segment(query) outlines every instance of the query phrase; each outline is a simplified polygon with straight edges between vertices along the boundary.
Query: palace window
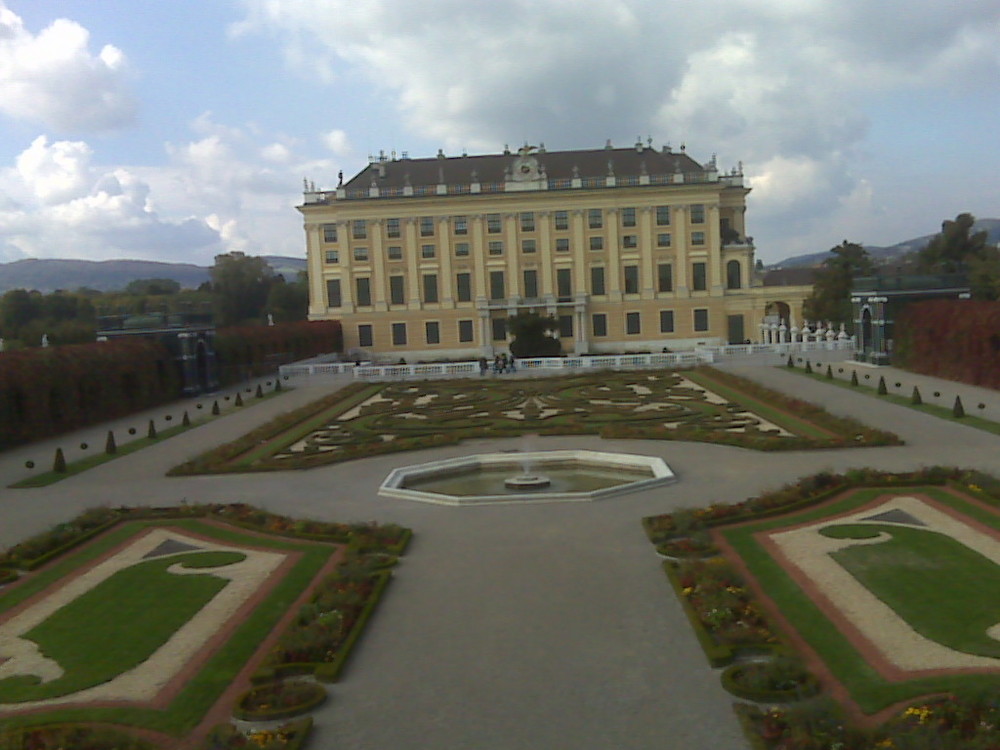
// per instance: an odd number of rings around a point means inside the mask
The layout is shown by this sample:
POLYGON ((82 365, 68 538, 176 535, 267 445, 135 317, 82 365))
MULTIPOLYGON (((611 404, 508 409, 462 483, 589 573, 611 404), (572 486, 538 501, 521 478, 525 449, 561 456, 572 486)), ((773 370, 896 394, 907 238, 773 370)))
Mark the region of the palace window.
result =
POLYGON ((562 315, 558 317, 559 335, 562 338, 571 338, 574 336, 573 323, 573 315, 562 315))
POLYGON ((691 234, 692 245, 696 246, 705 245, 705 232, 701 231, 693 231, 691 234))
POLYGON ((455 253, 456 257, 468 257, 470 253, 469 243, 465 242, 458 242, 455 246, 455 253))
POLYGON ((672 292, 672 265, 668 263, 664 263, 657 266, 657 277, 658 281, 657 292, 672 292))
POLYGON ((673 310, 661 310, 659 314, 660 320, 660 333, 670 333, 674 332, 674 314, 673 310))
POLYGON ((493 318, 491 321, 492 335, 492 339, 496 341, 504 341, 507 337, 507 320, 504 318, 493 318))
POLYGON ((354 261, 359 262, 367 262, 369 259, 368 248, 363 246, 357 246, 353 248, 353 255, 354 261))
POLYGON ((459 342, 470 342, 474 340, 473 332, 474 334, 473 320, 468 319, 458 321, 458 336, 459 342))
POLYGON ((671 247, 671 233, 657 233, 657 247, 663 248, 667 248, 671 247))
POLYGON ((466 235, 468 232, 467 216, 456 216, 454 219, 454 233, 457 235, 466 235))
POLYGON ((373 328, 371 324, 358 324, 358 339, 360 347, 369 347, 373 346, 373 328))
POLYGON ((401 246, 389 246, 387 250, 387 255, 389 260, 402 260, 403 257, 402 248, 401 246))
POLYGON ((556 231, 563 231, 568 229, 568 211, 554 211, 554 223, 556 231))
POLYGON ((624 293, 629 294, 639 294, 639 267, 635 265, 629 265, 624 267, 624 293))
POLYGON ((605 313, 592 314, 592 328, 594 336, 607 336, 607 317, 605 313))
POLYGON ((456 274, 456 291, 457 301, 462 302, 470 302, 472 298, 471 291, 471 274, 466 272, 456 274))
POLYGON ((489 255, 494 256, 498 256, 503 254, 503 241, 490 241, 488 244, 488 251, 489 255))
POLYGON ((390 218, 386 220, 386 229, 388 238, 400 238, 401 234, 400 222, 400 218, 390 218))
POLYGON ((352 223, 352 235, 353 239, 367 239, 367 228, 365 220, 354 220, 352 223))
POLYGON ((591 268, 591 295, 606 295, 605 272, 605 268, 601 266, 596 266, 591 268))
POLYGON ((335 264, 339 263, 339 250, 326 250, 324 254, 325 262, 328 264, 335 264))
POLYGON ((491 300, 501 300, 506 298, 505 289, 505 276, 503 271, 491 271, 489 275, 490 297, 491 300))
POLYGON ((739 260, 731 260, 727 262, 727 289, 741 289, 741 268, 739 260))
POLYGON ((370 279, 367 277, 360 277, 355 279, 356 289, 356 302, 358 306, 369 306, 372 304, 371 299, 371 294, 370 279))
POLYGON ((641 331, 640 312, 628 312, 625 317, 626 329, 626 334, 631 335, 639 335, 641 331))
POLYGON ((625 227, 632 227, 636 226, 636 209, 633 207, 621 208, 622 226, 625 227))
POLYGON ((393 323, 391 326, 392 344, 398 346, 402 346, 407 344, 407 336, 406 323, 393 323))
POLYGON ((603 214, 601 209, 588 209, 588 224, 589 228, 594 229, 603 228, 603 214))
POLYGON ((693 310, 694 324, 694 330, 697 332, 704 332, 709 330, 709 313, 708 309, 702 308, 698 308, 693 310))
POLYGON ((327 306, 331 308, 338 308, 342 306, 341 283, 339 279, 331 279, 326 282, 327 294, 327 306))
POLYGON ((570 248, 569 239, 567 238, 557 238, 555 242, 555 248, 556 252, 568 252, 570 248))
POLYGON ((561 299, 566 299, 572 297, 572 269, 568 268, 559 268, 556 270, 557 282, 557 297, 561 299))
POLYGON ((520 215, 520 227, 522 232, 531 232, 535 231, 535 216, 533 212, 522 212, 520 215))
POLYGON ((432 244, 422 244, 421 247, 421 257, 424 259, 432 259, 436 257, 436 246, 432 244))
POLYGON ((599 251, 604 249, 603 237, 598 236, 594 236, 589 238, 589 244, 590 250, 595 251, 599 251))
POLYGON ((405 277, 401 275, 390 276, 390 304, 399 305, 405 304, 405 277))
POLYGON ((427 321, 425 324, 425 338, 427 344, 440 344, 440 324, 435 321, 427 321))
POLYGON ((523 297, 531 299, 538 297, 538 274, 536 269, 526 269, 523 273, 523 280, 524 284, 523 289, 523 297))
POLYGON ((696 262, 692 264, 692 289, 695 291, 705 291, 707 288, 706 267, 706 263, 702 262, 696 262))
POLYGON ((337 226, 336 224, 325 224, 322 226, 323 234, 323 243, 334 243, 338 241, 337 226))
POLYGON ((523 239, 521 245, 522 253, 531 254, 536 252, 536 241, 533 239, 523 239))
POLYGON ((493 234, 501 232, 501 219, 500 214, 487 214, 487 232, 493 234))
POLYGON ((692 224, 701 224, 705 223, 705 208, 704 204, 693 204, 690 208, 690 219, 692 224))
POLYGON ((657 206, 655 211, 656 217, 656 226, 669 226, 671 222, 670 219, 670 206, 657 206))
POLYGON ((436 303, 439 301, 438 288, 438 278, 437 274, 424 274, 422 279, 423 283, 423 294, 425 303, 436 303))
POLYGON ((638 239, 637 235, 624 235, 622 238, 622 244, 623 248, 628 249, 634 249, 638 247, 638 239))
POLYGON ((420 236, 425 237, 434 236, 434 217, 420 217, 420 236))

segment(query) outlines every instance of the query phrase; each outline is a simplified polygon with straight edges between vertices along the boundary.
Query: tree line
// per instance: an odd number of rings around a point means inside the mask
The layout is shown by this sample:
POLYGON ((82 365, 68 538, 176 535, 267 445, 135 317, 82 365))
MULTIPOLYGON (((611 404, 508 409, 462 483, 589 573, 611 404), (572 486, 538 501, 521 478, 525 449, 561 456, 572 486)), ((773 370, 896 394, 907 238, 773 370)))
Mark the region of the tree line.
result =
MULTIPOLYGON (((1000 248, 988 243, 987 231, 972 232, 975 219, 970 213, 961 213, 953 220, 947 220, 942 223, 942 231, 933 238, 927 246, 897 267, 897 272, 911 274, 950 274, 957 273, 965 275, 974 300, 997 301, 1000 297, 1000 248)), ((808 321, 831 321, 835 324, 845 323, 849 331, 853 329, 853 313, 850 299, 852 286, 856 278, 875 275, 880 270, 862 244, 846 241, 830 250, 831 256, 826 259, 815 275, 812 295, 804 301, 803 314, 808 321)))
POLYGON ((60 290, 46 294, 34 290, 16 289, 7 291, 0 299, 0 335, 6 350, 42 345, 43 335, 51 345, 94 342, 100 315, 131 315, 156 312, 212 311, 218 327, 259 325, 272 320, 276 323, 301 321, 307 317, 308 289, 304 272, 291 281, 275 273, 262 258, 236 252, 216 256, 209 280, 196 289, 181 289, 180 284, 172 279, 141 279, 133 281, 121 290, 106 292, 85 288, 70 291, 60 290))

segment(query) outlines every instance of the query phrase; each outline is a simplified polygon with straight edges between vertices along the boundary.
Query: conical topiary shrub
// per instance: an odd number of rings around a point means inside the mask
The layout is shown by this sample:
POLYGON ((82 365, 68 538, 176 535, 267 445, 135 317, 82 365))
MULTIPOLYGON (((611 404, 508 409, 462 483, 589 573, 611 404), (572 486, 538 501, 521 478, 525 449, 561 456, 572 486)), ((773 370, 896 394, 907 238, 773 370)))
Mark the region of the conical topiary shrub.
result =
POLYGON ((807 360, 805 364, 805 368, 804 369, 807 374, 812 374, 813 370, 811 364, 809 360, 807 360))
POLYGON ((280 376, 276 378, 275 387, 274 389, 276 393, 282 391, 282 386, 280 376))
POLYGON ((184 410, 182 418, 182 426, 188 427, 191 423, 189 415, 187 411, 188 410, 184 410))
POLYGON ((263 392, 261 384, 258 384, 256 388, 255 397, 256 398, 258 399, 263 398, 263 392))
POLYGON ((859 384, 857 373, 856 371, 852 371, 852 375, 851 377, 850 384, 853 386, 858 386, 859 384))
POLYGON ((880 376, 878 385, 877 390, 878 395, 887 395, 887 387, 884 378, 884 376, 880 376))
POLYGON ((237 392, 236 397, 234 403, 235 406, 239 407, 244 405, 241 394, 237 392))
POLYGON ((825 377, 828 379, 833 379, 834 377, 832 369, 832 367, 829 363, 826 369, 825 377))
POLYGON ((956 418, 961 418, 965 417, 965 413, 964 408, 961 401, 960 396, 956 396, 953 406, 952 411, 952 415, 956 418))
POLYGON ((147 433, 147 437, 151 439, 157 439, 157 432, 154 421, 153 419, 150 419, 148 425, 147 433))
POLYGON ((108 430, 106 441, 105 449, 105 453, 109 455, 113 455, 117 453, 117 448, 115 439, 114 434, 112 430, 108 430))
POLYGON ((220 410, 218 400, 214 400, 211 412, 212 416, 217 416, 220 414, 220 410))
POLYGON ((794 368, 794 364, 793 357, 789 355, 786 366, 789 368, 794 368))
POLYGON ((65 458, 61 448, 57 448, 55 452, 53 463, 53 473, 65 473, 67 469, 65 458))
POLYGON ((911 404, 918 405, 922 404, 922 399, 921 395, 917 386, 914 386, 911 395, 911 404))

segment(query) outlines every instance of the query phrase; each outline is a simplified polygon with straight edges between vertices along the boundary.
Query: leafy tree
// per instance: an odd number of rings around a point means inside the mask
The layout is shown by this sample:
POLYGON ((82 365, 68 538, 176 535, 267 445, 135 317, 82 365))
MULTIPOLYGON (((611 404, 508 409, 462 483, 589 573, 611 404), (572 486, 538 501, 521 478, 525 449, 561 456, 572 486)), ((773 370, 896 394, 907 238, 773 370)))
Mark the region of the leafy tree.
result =
POLYGON ((840 245, 831 249, 832 255, 823 262, 822 267, 815 275, 813 294, 804 301, 803 313, 807 320, 831 321, 836 324, 844 323, 850 330, 853 320, 850 292, 855 277, 871 274, 875 268, 867 252, 861 245, 844 240, 840 245))
POLYGON ((299 279, 294 282, 286 282, 281 275, 277 276, 269 291, 266 304, 266 311, 272 315, 276 323, 292 322, 306 319, 308 307, 308 288, 305 273, 300 273, 299 279))
POLYGON ((559 330, 558 322, 553 316, 543 316, 533 312, 522 312, 508 319, 509 329, 514 338, 510 346, 511 353, 518 358, 524 358, 544 356, 555 356, 561 353, 561 345, 559 340, 545 334, 559 330))
POLYGON ((918 260, 919 267, 924 271, 951 273, 966 270, 967 265, 974 259, 984 258, 987 248, 987 231, 982 231, 971 234, 976 219, 969 213, 961 213, 953 220, 947 220, 942 223, 942 231, 919 253, 918 260))
POLYGON ((239 252, 216 255, 214 266, 210 270, 216 313, 216 323, 221 326, 228 326, 261 321, 271 287, 275 280, 275 275, 264 259, 239 252))
POLYGON ((992 301, 1000 300, 1000 248, 987 246, 983 251, 981 255, 970 259, 968 263, 968 276, 973 298, 978 299, 992 301))
POLYGON ((126 294, 147 296, 152 295, 156 296, 177 294, 181 289, 181 284, 174 279, 162 278, 151 278, 149 279, 136 279, 129 283, 123 290, 126 294))
POLYGON ((14 289, 6 292, 0 299, 0 335, 10 338, 17 338, 21 328, 40 316, 42 308, 41 301, 41 294, 37 292, 29 292, 23 289, 14 289))

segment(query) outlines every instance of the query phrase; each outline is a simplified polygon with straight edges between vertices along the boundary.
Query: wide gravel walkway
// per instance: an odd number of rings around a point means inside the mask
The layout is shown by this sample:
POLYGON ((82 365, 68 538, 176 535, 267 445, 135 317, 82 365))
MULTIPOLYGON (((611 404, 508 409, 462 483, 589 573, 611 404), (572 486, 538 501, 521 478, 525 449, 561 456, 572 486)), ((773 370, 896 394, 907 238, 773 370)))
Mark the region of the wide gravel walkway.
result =
MULTIPOLYGON (((311 471, 232 476, 165 478, 166 469, 271 417, 343 385, 347 380, 332 378, 250 406, 150 448, 44 489, 12 490, 6 484, 24 475, 27 456, 50 462, 56 440, 0 455, 0 548, 97 504, 166 505, 182 502, 246 502, 291 515, 336 520, 392 521, 414 528, 415 539, 341 682, 331 687, 333 698, 318 714, 314 747, 361 750, 464 749, 474 750, 741 749, 747 748, 716 672, 710 669, 640 527, 640 517, 681 507, 739 500, 820 470, 870 466, 902 471, 932 464, 957 464, 1000 473, 1000 438, 849 390, 810 380, 773 366, 779 359, 760 358, 721 366, 830 409, 897 432, 908 442, 902 447, 768 454, 721 446, 674 442, 604 441, 594 438, 532 438, 532 448, 594 448, 662 456, 680 478, 673 486, 595 503, 449 508, 377 497, 377 488, 391 467, 443 457, 518 448, 518 440, 474 440, 460 446, 374 458, 311 471)), ((1000 393, 978 390, 973 397, 989 405, 981 413, 1000 415, 1000 393)), ((103 443, 106 426, 61 439, 66 445, 94 435, 103 443)), ((963 386, 927 379, 942 394, 963 386)))

